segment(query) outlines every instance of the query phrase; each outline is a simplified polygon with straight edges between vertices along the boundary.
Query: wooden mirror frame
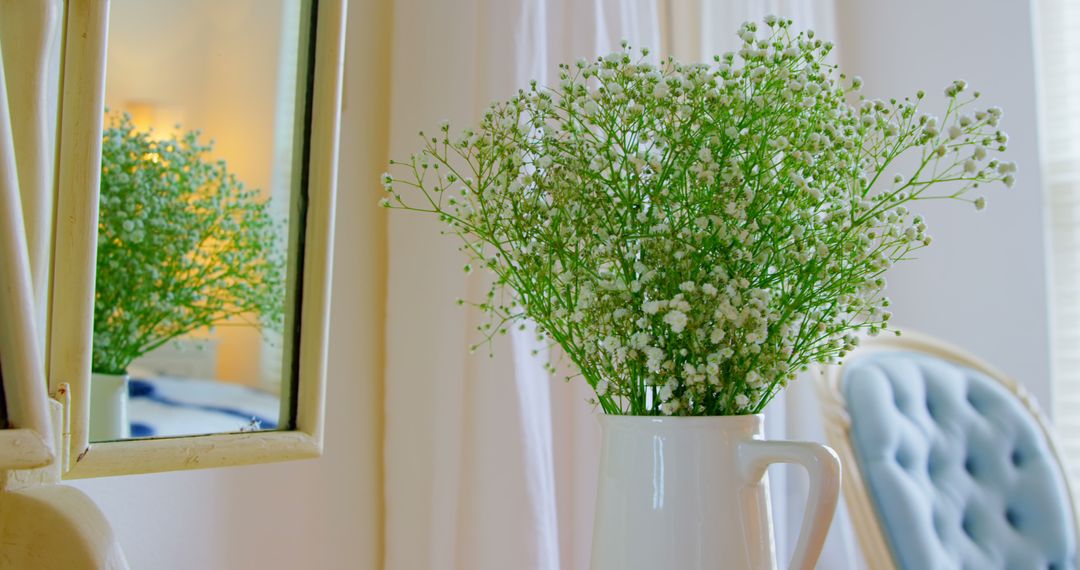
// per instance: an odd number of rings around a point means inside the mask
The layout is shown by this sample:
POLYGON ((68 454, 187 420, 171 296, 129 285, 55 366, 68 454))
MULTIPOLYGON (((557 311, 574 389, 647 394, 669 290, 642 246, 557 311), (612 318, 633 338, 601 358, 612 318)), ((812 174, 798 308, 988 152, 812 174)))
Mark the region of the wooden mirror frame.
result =
POLYGON ((89 399, 98 212, 109 0, 67 0, 59 147, 59 168, 50 316, 49 387, 54 396, 67 384, 70 401, 64 435, 66 479, 262 463, 320 456, 322 450, 332 251, 344 44, 345 0, 314 0, 315 26, 307 187, 308 206, 305 224, 297 383, 293 430, 282 430, 89 443, 89 399))

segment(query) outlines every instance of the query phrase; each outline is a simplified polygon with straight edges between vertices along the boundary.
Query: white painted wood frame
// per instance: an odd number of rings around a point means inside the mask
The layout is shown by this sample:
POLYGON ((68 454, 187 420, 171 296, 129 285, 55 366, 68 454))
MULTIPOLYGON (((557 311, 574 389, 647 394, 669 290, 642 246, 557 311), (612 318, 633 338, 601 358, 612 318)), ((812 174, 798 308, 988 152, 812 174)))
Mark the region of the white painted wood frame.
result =
POLYGON ((851 432, 851 422, 841 384, 845 368, 867 354, 886 352, 914 352, 940 358, 977 371, 998 382, 1012 394, 1033 417, 1043 434, 1057 466, 1073 509, 1073 524, 1080 544, 1080 512, 1077 508, 1076 496, 1054 431, 1037 403, 1021 385, 977 357, 961 349, 928 336, 905 331, 900 337, 885 333, 877 337, 863 338, 860 346, 845 357, 843 364, 823 368, 818 385, 826 431, 829 443, 839 455, 844 473, 843 493, 862 552, 869 568, 885 570, 898 568, 893 556, 866 482, 860 471, 851 432))
POLYGON ((308 199, 302 281, 303 294, 299 330, 299 372, 294 430, 271 431, 90 443, 88 439, 89 393, 97 218, 102 129, 105 49, 107 42, 108 0, 68 0, 60 153, 60 173, 51 321, 50 386, 55 395, 63 383, 70 385, 69 457, 64 478, 78 478, 261 463, 315 457, 322 453, 331 274, 346 0, 316 0, 312 105, 307 186, 308 199))

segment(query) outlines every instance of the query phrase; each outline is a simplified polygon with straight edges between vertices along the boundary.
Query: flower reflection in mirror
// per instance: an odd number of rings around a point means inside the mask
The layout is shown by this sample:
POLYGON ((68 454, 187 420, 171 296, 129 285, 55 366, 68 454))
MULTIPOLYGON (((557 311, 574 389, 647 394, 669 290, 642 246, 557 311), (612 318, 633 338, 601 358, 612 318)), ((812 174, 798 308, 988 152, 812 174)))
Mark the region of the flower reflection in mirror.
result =
POLYGON ((180 336, 237 319, 251 325, 280 330, 284 323, 285 271, 283 224, 275 221, 258 190, 246 188, 227 168, 224 161, 211 159, 213 145, 200 142, 198 131, 158 138, 136 128, 127 115, 112 115, 103 135, 92 370, 107 373, 124 373, 134 359, 180 336))

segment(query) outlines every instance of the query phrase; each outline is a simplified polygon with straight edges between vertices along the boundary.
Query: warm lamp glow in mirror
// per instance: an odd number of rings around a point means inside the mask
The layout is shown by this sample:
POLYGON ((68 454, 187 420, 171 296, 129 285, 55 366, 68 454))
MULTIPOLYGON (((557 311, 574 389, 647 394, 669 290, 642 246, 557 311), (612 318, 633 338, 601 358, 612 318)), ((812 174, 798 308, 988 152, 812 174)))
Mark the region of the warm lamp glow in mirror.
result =
POLYGON ((102 146, 90 423, 91 441, 291 428, 297 366, 295 362, 306 202, 304 166, 310 68, 311 0, 111 0, 105 81, 106 112, 102 146))

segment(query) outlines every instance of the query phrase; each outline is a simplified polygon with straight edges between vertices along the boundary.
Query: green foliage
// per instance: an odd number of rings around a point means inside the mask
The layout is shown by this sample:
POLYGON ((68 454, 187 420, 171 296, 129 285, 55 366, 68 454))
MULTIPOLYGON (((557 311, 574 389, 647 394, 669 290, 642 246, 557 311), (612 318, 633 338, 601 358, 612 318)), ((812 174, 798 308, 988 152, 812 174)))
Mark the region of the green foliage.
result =
POLYGON ((279 223, 275 222, 258 190, 247 189, 221 162, 211 160, 212 145, 199 143, 197 131, 159 141, 135 129, 128 116, 112 116, 103 135, 92 370, 98 372, 123 373, 134 359, 179 336, 235 318, 257 315, 262 325, 280 328, 283 324, 285 272, 279 223))
POLYGON ((859 95, 861 81, 844 78, 826 59, 832 46, 808 33, 794 34, 788 21, 769 18, 761 31, 751 22, 739 29, 742 48, 705 64, 686 64, 670 59, 658 65, 627 50, 562 68, 558 86, 532 85, 486 111, 478 128, 452 137, 448 126, 425 138, 422 150, 387 173, 385 206, 435 214, 462 240, 473 266, 489 268, 497 278, 487 298, 476 304, 494 318, 480 329, 489 338, 524 318, 535 322, 542 337, 558 344, 593 388, 605 413, 687 415, 756 414, 801 370, 814 363, 833 362, 857 345, 860 331, 876 334, 887 328, 890 317, 883 273, 931 241, 925 222, 907 206, 927 199, 954 199, 984 208, 984 198, 967 198, 969 190, 994 180, 1013 185, 1015 166, 992 156, 1005 150, 1007 136, 998 129, 1000 108, 972 109, 975 98, 959 80, 944 90, 949 106, 941 120, 918 110, 924 93, 902 100, 869 100, 859 95), (911 170, 895 172, 906 156, 911 170))

